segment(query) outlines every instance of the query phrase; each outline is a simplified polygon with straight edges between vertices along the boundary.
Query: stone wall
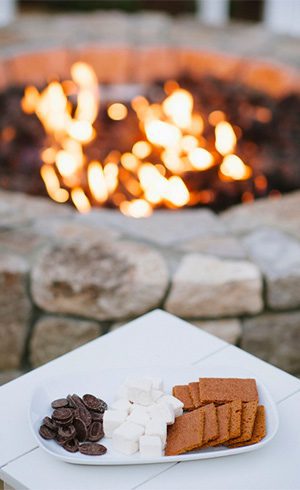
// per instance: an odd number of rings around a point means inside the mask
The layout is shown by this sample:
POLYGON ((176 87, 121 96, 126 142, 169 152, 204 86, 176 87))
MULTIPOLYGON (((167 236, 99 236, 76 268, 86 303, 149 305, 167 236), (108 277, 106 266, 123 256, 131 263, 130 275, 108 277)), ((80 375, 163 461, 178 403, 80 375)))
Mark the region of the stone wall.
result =
POLYGON ((234 207, 218 216, 208 210, 158 211, 148 218, 136 220, 113 210, 93 210, 90 214, 80 215, 66 205, 58 205, 45 199, 0 191, 0 282, 1 286, 0 315, 0 368, 3 380, 48 361, 102 334, 120 327, 126 321, 158 307, 187 319, 196 325, 294 374, 300 374, 300 192, 295 192, 280 198, 266 199, 234 207))

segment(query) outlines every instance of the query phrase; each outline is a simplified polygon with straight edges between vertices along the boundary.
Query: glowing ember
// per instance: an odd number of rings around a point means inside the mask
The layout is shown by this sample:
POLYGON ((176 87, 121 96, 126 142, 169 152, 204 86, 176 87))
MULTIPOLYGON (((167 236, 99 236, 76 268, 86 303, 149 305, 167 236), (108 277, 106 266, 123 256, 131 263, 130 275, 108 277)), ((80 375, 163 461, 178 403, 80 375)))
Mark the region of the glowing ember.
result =
POLYGON ((106 180, 103 171, 101 164, 96 161, 94 161, 89 164, 88 169, 88 181, 90 190, 93 196, 98 203, 103 203, 107 200, 108 196, 108 192, 106 180))
POLYGON ((220 154, 225 155, 230 153, 235 150, 236 140, 236 136, 230 123, 225 121, 221 121, 216 125, 215 132, 216 142, 215 140, 215 145, 220 154))
MULTIPOLYGON (((116 149, 101 155, 90 157, 89 145, 97 135, 94 124, 99 112, 99 88, 96 75, 89 65, 78 61, 71 68, 72 79, 61 82, 53 81, 41 92, 29 85, 25 90, 21 105, 24 112, 30 114, 35 113, 42 123, 47 134, 47 146, 41 150, 41 175, 50 198, 58 202, 71 201, 81 213, 89 212, 92 206, 108 204, 119 207, 123 214, 137 218, 149 216, 154 208, 162 206, 173 208, 211 203, 215 197, 215 191, 204 186, 200 190, 190 189, 187 176, 204 174, 209 168, 222 182, 248 180, 252 175, 252 170, 237 154, 237 141, 241 133, 240 129, 232 126, 226 119, 224 112, 216 110, 207 115, 207 119, 196 111, 192 94, 174 81, 167 81, 164 87, 166 95, 162 103, 151 103, 142 95, 134 97, 131 102, 131 108, 120 102, 111 103, 106 109, 109 119, 117 122, 134 116, 139 134, 135 141, 128 142, 128 150, 122 153, 116 149), (215 134, 214 139, 209 136, 208 129, 215 134)), ((263 190, 268 184, 262 174, 254 180, 255 188, 263 190)), ((255 117, 261 120, 267 120, 269 114, 259 108, 255 117)), ((243 200, 250 200, 251 191, 244 191, 243 200)), ((101 138, 101 126, 99 132, 101 138)))
POLYGON ((211 153, 210 153, 206 150, 202 148, 194 148, 188 155, 188 157, 191 163, 195 169, 201 170, 205 170, 209 168, 213 165, 214 161, 214 159, 211 153))
POLYGON ((71 197, 74 204, 78 210, 82 213, 86 213, 90 211, 91 207, 90 203, 82 188, 78 187, 74 187, 71 192, 71 197))
POLYGON ((126 117, 128 113, 127 107, 123 104, 119 103, 114 103, 108 107, 107 112, 109 117, 114 120, 119 121, 126 118, 126 117))
POLYGON ((123 201, 120 205, 120 209, 122 213, 128 216, 134 217, 137 218, 146 217, 152 214, 152 208, 149 203, 145 200, 139 199, 135 199, 137 200, 127 201, 123 201))
POLYGON ((251 177, 252 171, 250 167, 244 164, 242 160, 238 156, 234 155, 227 155, 224 159, 220 167, 220 171, 223 176, 231 180, 245 180, 251 177))

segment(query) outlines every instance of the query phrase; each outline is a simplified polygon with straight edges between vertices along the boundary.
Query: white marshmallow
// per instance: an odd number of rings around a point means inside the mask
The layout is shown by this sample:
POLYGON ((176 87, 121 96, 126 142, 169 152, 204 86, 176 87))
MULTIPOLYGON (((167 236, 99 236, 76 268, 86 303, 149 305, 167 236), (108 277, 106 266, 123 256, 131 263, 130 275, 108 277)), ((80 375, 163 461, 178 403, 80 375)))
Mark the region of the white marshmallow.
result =
POLYGON ((122 398, 115 400, 110 406, 111 409, 118 410, 123 410, 127 411, 127 414, 129 414, 132 408, 132 404, 125 398, 122 398))
POLYGON ((127 411, 123 410, 107 410, 104 412, 103 421, 103 429, 106 437, 111 438, 115 429, 116 429, 126 420, 128 413, 127 411))
POLYGON ((126 421, 115 430, 112 438, 113 448, 117 451, 127 455, 131 455, 138 451, 139 447, 139 439, 144 433, 144 428, 137 424, 130 422, 126 421))
POLYGON ((164 395, 163 391, 155 389, 152 389, 152 401, 155 402, 164 395))
POLYGON ((183 413, 183 408, 184 404, 178 399, 175 397, 171 395, 165 395, 160 398, 159 397, 158 403, 165 403, 169 405, 171 409, 175 410, 174 411, 175 417, 181 416, 183 413))
POLYGON ((133 409, 130 415, 128 416, 127 421, 129 421, 140 425, 144 427, 145 427, 146 423, 150 420, 150 415, 148 414, 147 407, 146 407, 139 405, 133 404, 133 409))
POLYGON ((146 377, 146 379, 149 379, 152 383, 152 387, 153 389, 163 391, 163 382, 162 378, 158 377, 146 377))
POLYGON ((148 411, 151 418, 159 418, 164 420, 168 425, 173 424, 175 420, 175 416, 174 411, 168 404, 164 402, 165 403, 157 403, 150 406, 148 411))
POLYGON ((163 455, 163 451, 162 442, 160 438, 161 437, 155 436, 145 435, 140 437, 139 443, 139 447, 140 451, 142 457, 149 458, 154 458, 159 457, 163 455))
POLYGON ((152 402, 152 382, 150 379, 142 378, 138 378, 130 381, 129 380, 127 385, 128 391, 128 399, 133 402, 146 406, 150 405, 152 402))
POLYGON ((163 419, 159 418, 154 418, 152 419, 146 423, 145 430, 145 435, 158 436, 160 437, 164 447, 166 443, 167 433, 167 426, 163 419))
POLYGON ((116 400, 118 400, 120 398, 124 398, 127 400, 129 400, 128 395, 128 386, 135 381, 136 381, 137 378, 132 376, 127 376, 124 380, 123 384, 120 386, 117 392, 117 396, 116 400))

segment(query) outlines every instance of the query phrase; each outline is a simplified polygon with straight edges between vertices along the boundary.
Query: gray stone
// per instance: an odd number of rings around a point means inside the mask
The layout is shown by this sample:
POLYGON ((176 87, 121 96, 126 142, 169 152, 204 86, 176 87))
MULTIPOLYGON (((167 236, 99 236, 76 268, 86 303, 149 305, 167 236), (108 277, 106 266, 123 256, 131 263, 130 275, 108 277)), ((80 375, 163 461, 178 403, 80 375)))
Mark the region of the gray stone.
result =
POLYGON ((32 292, 34 300, 40 307, 50 312, 78 314, 85 317, 102 320, 119 319, 139 315, 159 305, 163 298, 168 284, 168 274, 165 262, 159 253, 147 246, 127 241, 120 241, 116 243, 103 242, 95 243, 77 243, 53 246, 42 252, 33 269, 32 276, 32 292))
POLYGON ((10 253, 12 252, 20 256, 29 257, 47 243, 47 239, 34 232, 32 228, 29 227, 27 228, 18 227, 16 228, 0 230, 0 246, 2 250, 5 250, 10 253))
POLYGON ((34 367, 38 366, 58 357, 98 337, 101 332, 99 324, 97 322, 86 320, 79 320, 71 318, 50 316, 44 316, 38 320, 34 327, 33 333, 30 344, 30 358, 31 362, 34 367))
POLYGON ((1 314, 0 319, 0 369, 16 369, 19 367, 24 348, 25 341, 27 333, 27 326, 31 309, 31 305, 27 291, 27 277, 28 267, 26 262, 21 258, 15 255, 6 253, 0 253, 0 310, 1 314))
POLYGON ((297 312, 265 314, 252 319, 247 319, 243 321, 243 331, 241 347, 247 351, 282 369, 295 374, 300 372, 300 311, 297 312))
POLYGON ((251 232, 258 228, 268 226, 284 231, 293 235, 297 238, 300 238, 300 191, 296 191, 278 198, 271 198, 261 199, 256 201, 235 206, 221 214, 220 218, 227 228, 233 233, 239 235, 243 235, 251 232))
POLYGON ((155 211, 150 217, 137 219, 125 216, 120 213, 113 210, 96 210, 85 216, 79 217, 79 219, 92 222, 104 226, 113 227, 132 237, 134 237, 161 245, 168 245, 180 242, 197 237, 203 237, 220 236, 225 234, 225 228, 217 216, 211 210, 205 210, 195 209, 193 210, 172 211, 162 210, 155 211))
POLYGON ((188 318, 232 316, 247 313, 255 314, 263 308, 262 295, 262 282, 259 271, 255 265, 246 261, 230 261, 199 254, 189 254, 184 256, 174 276, 170 292, 165 305, 169 312, 188 318))
POLYGON ((242 330, 240 321, 237 319, 221 319, 223 320, 205 321, 192 321, 193 324, 198 327, 210 334, 214 335, 229 343, 236 345, 238 343, 241 336, 242 330))
POLYGON ((20 193, 6 191, 0 190, 0 228, 9 228, 26 223, 31 222, 37 218, 48 218, 51 216, 64 215, 69 215, 73 213, 72 208, 68 206, 51 202, 50 199, 30 196, 20 193))
POLYGON ((49 237, 58 242, 65 241, 79 241, 94 242, 108 240, 112 240, 117 238, 121 235, 118 231, 111 229, 107 226, 102 226, 101 221, 98 224, 95 222, 90 223, 77 215, 73 217, 51 218, 46 220, 42 219, 36 220, 31 229, 43 237, 49 237))
POLYGON ((243 241, 251 257, 260 268, 264 275, 266 280, 267 290, 267 303, 273 309, 279 309, 294 308, 300 305, 300 243, 293 238, 279 231, 272 229, 260 229, 245 237, 243 241))
POLYGON ((226 236, 208 237, 204 237, 196 238, 187 241, 183 243, 179 244, 178 248, 183 251, 188 252, 197 252, 210 255, 215 256, 222 258, 235 259, 242 259, 246 258, 246 254, 244 249, 240 242, 236 237, 225 235, 226 236))
POLYGON ((131 19, 130 40, 136 45, 144 45, 151 44, 151 46, 158 44, 161 46, 169 37, 169 31, 172 23, 171 22, 170 16, 161 12, 141 12, 132 16, 131 19))

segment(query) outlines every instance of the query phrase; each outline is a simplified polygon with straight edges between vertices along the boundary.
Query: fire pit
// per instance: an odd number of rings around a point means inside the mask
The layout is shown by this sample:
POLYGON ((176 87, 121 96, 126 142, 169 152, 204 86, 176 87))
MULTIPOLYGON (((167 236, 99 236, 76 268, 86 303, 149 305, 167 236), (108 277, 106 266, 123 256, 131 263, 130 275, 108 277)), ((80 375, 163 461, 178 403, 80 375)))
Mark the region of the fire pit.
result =
POLYGON ((0 304, 4 324, 0 326, 1 346, 0 369, 11 370, 39 365, 102 333, 118 327, 126 320, 159 306, 170 311, 294 373, 300 372, 298 353, 300 308, 299 180, 299 114, 298 73, 287 67, 222 55, 183 49, 110 49, 93 46, 85 49, 21 55, 8 61, 10 79, 1 96, 0 199, 0 280, 5 292, 0 304), (39 63, 47 55, 48 64, 39 63))
POLYGON ((205 206, 218 211, 238 203, 269 195, 273 196, 300 188, 300 175, 295 163, 299 157, 300 130, 295 117, 300 107, 300 95, 295 92, 277 98, 242 83, 205 74, 196 79, 182 71, 177 80, 153 81, 142 84, 125 84, 101 85, 100 90, 96 74, 91 66, 83 62, 76 62, 71 66, 69 79, 51 82, 40 91, 33 85, 26 86, 21 99, 21 92, 8 90, 2 94, 2 114, 0 122, 4 143, 0 157, 2 161, 0 182, 4 188, 20 190, 35 194, 47 194, 56 202, 71 202, 81 212, 87 212, 94 206, 118 207, 124 215, 138 217, 150 216, 154 209, 163 208, 176 209, 186 207, 205 206), (41 177, 45 186, 43 190, 41 177))

